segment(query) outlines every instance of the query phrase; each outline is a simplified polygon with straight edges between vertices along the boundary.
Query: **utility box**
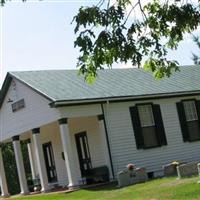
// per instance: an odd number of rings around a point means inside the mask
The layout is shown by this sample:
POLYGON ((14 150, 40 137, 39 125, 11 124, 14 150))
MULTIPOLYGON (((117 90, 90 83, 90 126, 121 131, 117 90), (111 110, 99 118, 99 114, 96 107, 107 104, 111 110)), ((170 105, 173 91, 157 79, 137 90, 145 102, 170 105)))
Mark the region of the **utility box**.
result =
POLYGON ((132 170, 126 169, 124 170, 119 172, 117 177, 118 179, 118 186, 121 187, 122 187, 138 183, 147 181, 148 179, 147 172, 146 174, 146 169, 144 168, 137 168, 132 170))

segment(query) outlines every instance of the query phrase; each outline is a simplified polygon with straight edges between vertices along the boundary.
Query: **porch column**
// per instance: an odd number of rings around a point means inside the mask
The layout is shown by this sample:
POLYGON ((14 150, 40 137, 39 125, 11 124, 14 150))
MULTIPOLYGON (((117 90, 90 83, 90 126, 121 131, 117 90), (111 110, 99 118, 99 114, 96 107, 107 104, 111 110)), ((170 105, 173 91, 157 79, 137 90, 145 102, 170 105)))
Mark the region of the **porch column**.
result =
POLYGON ((40 140, 40 128, 36 128, 32 130, 33 139, 33 143, 36 157, 36 161, 39 173, 40 180, 41 186, 41 192, 48 192, 50 188, 49 189, 47 174, 45 165, 44 156, 41 143, 40 140))
POLYGON ((27 182, 25 174, 24 164, 21 150, 19 137, 18 135, 13 137, 12 136, 14 151, 16 162, 18 174, 20 186, 22 196, 23 195, 29 194, 27 182))
POLYGON ((100 115, 98 115, 99 126, 101 137, 102 135, 102 140, 104 143, 104 154, 106 162, 106 165, 108 166, 110 178, 111 179, 115 178, 113 176, 113 171, 112 167, 111 158, 109 147, 108 138, 106 132, 105 122, 104 115, 102 114, 100 115))
POLYGON ((3 161, 1 146, 0 147, 0 179, 1 195, 3 197, 9 197, 9 194, 7 184, 5 173, 3 161))
POLYGON ((34 159, 33 155, 33 151, 31 141, 31 139, 28 139, 27 144, 29 158, 30 164, 31 169, 32 179, 36 179, 36 173, 34 159))
POLYGON ((67 120, 67 118, 63 118, 63 119, 58 120, 60 128, 60 131, 63 148, 65 158, 65 162, 67 170, 69 184, 68 185, 69 188, 73 188, 78 186, 78 181, 76 177, 75 165, 73 157, 72 146, 70 138, 70 134, 68 125, 67 120))

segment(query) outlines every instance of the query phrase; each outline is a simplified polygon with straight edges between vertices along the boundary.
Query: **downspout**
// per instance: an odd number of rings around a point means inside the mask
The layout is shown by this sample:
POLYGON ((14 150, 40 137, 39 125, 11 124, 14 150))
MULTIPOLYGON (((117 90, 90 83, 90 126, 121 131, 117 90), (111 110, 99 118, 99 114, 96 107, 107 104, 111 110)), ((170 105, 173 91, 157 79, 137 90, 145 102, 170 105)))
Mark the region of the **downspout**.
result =
POLYGON ((115 178, 113 166, 113 163, 111 155, 110 142, 109 144, 108 132, 106 123, 105 118, 105 114, 102 102, 101 105, 102 113, 104 117, 103 116, 103 121, 105 129, 106 141, 108 149, 109 158, 110 160, 111 168, 113 179, 115 178))

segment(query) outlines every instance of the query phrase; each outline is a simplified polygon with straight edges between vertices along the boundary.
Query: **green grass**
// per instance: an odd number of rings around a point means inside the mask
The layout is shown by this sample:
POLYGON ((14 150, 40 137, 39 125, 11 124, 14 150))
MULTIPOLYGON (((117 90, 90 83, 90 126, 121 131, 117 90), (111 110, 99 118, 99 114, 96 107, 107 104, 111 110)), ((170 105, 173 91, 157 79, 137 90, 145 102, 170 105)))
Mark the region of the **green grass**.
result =
POLYGON ((104 199, 113 200, 157 200, 170 199, 168 200, 177 199, 183 200, 190 199, 195 200, 200 199, 200 184, 197 184, 198 177, 187 178, 178 180, 176 177, 172 177, 168 178, 165 178, 152 180, 145 183, 138 184, 127 187, 122 188, 118 188, 114 185, 109 185, 91 189, 82 189, 78 191, 70 193, 53 193, 36 195, 24 196, 14 196, 8 199, 15 200, 74 200, 78 199, 83 200, 106 200, 104 199))

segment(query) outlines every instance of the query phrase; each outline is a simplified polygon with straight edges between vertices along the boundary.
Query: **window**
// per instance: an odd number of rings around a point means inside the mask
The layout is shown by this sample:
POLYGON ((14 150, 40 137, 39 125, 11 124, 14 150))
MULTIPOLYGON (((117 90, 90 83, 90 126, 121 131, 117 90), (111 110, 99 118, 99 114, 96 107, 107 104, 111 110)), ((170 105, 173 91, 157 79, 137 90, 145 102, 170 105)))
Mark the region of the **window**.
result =
POLYGON ((183 101, 183 104, 185 112, 186 117, 186 121, 191 121, 198 120, 197 113, 196 109, 195 102, 194 100, 191 100, 187 101, 183 101))
POLYGON ((142 132, 144 141, 144 146, 147 147, 153 147, 158 146, 158 141, 156 135, 154 119, 152 109, 152 105, 141 105, 137 107, 138 109, 142 132))
POLYGON ((131 117, 133 126, 136 143, 138 149, 143 148, 143 149, 156 147, 164 145, 168 144, 167 143, 161 113, 159 105, 150 104, 146 104, 144 105, 137 105, 133 107, 130 108, 131 117))
POLYGON ((199 107, 199 102, 195 100, 187 100, 177 103, 177 107, 180 123, 184 141, 193 141, 200 140, 200 126, 198 113, 199 107))
POLYGON ((150 105, 142 105, 138 106, 139 115, 141 123, 141 126, 144 127, 150 126, 154 126, 154 119, 152 110, 152 106, 150 105))
POLYGON ((15 112, 25 107, 25 104, 24 99, 22 99, 12 104, 12 111, 15 112))

